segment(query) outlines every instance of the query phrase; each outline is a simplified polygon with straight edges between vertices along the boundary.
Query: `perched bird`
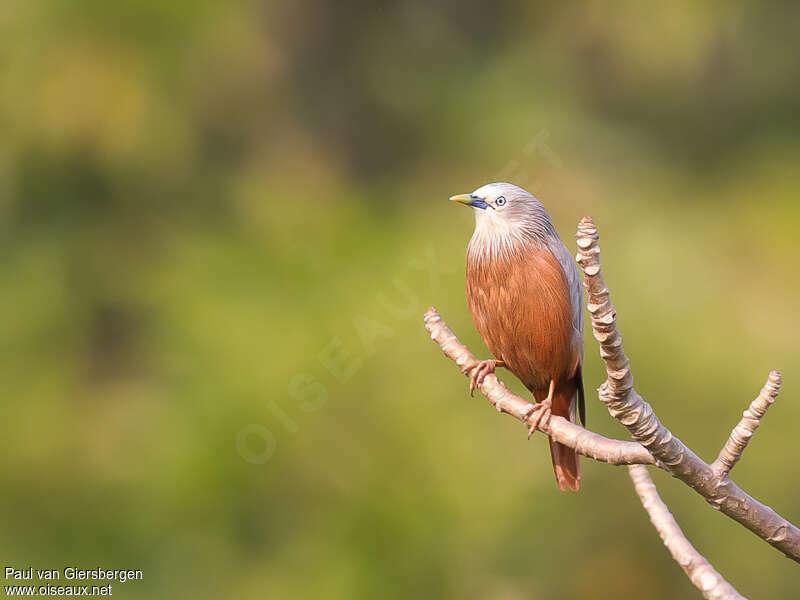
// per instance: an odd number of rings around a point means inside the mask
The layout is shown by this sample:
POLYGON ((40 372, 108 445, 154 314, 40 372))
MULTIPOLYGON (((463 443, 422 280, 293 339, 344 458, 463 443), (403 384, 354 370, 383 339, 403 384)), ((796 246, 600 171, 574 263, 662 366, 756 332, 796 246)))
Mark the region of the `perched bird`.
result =
MULTIPOLYGON (((527 417, 537 413, 530 428, 532 434, 541 421, 554 414, 576 421, 576 407, 585 426, 585 408, 582 376, 583 340, 582 290, 576 264, 556 231, 544 205, 526 190, 509 183, 489 183, 468 194, 453 196, 450 200, 472 207, 475 215, 475 229, 467 249, 466 284, 467 301, 476 327, 495 359, 479 361, 471 379, 470 392, 497 366, 507 367, 531 391, 536 401, 527 417)), ((580 489, 580 473, 577 453, 573 449, 551 440, 550 445, 553 466, 559 489, 580 489)))

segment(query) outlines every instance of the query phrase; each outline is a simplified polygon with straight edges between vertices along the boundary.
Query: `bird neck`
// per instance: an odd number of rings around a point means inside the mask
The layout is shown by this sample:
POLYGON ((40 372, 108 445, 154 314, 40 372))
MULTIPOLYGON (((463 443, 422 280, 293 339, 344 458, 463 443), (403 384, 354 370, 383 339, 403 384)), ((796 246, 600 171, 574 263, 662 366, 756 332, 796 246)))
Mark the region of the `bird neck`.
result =
POLYGON ((512 258, 518 252, 547 246, 547 240, 555 233, 552 225, 549 220, 533 221, 526 223, 513 223, 505 220, 486 218, 477 218, 475 228, 468 247, 468 257, 475 261, 487 261, 512 258))

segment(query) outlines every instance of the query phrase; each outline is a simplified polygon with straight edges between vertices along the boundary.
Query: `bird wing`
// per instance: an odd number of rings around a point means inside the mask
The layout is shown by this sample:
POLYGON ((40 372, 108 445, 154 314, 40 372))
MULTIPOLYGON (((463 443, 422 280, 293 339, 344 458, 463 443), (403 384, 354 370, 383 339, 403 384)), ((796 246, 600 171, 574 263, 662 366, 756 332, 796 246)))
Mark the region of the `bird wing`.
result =
POLYGON ((582 287, 577 266, 572 256, 560 238, 554 237, 548 245, 551 251, 558 260, 562 267, 567 283, 569 291, 572 317, 572 323, 576 336, 580 340, 581 354, 581 361, 582 363, 583 346, 582 342, 583 332, 583 300, 582 287))
MULTIPOLYGON (((580 350, 576 372, 577 382, 577 403, 573 401, 570 412, 574 412, 576 408, 582 424, 586 426, 585 397, 582 374, 583 350, 583 301, 582 286, 577 266, 571 254, 559 237, 555 237, 549 244, 549 248, 562 266, 569 290, 573 329, 576 340, 580 350)), ((575 415, 571 414, 571 421, 576 422, 575 415)))

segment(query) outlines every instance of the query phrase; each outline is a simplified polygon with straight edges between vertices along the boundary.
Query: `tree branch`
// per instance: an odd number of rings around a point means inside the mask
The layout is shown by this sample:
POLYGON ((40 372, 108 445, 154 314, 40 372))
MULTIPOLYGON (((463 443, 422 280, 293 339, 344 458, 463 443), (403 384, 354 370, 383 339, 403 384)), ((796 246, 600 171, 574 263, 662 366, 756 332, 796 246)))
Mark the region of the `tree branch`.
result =
MULTIPOLYGON (((540 422, 539 429, 556 441, 560 442, 576 450, 579 454, 595 460, 617 465, 644 464, 656 464, 650 453, 638 443, 605 438, 561 417, 552 415, 548 423, 540 422)), ((425 326, 431 337, 442 349, 445 355, 456 363, 465 375, 470 376, 477 363, 476 358, 463 343, 459 340, 434 308, 430 307, 424 315, 425 326)), ((499 412, 511 415, 527 425, 526 416, 530 414, 532 404, 512 392, 493 374, 488 374, 478 388, 499 412)), ((535 414, 528 417, 528 421, 534 418, 535 414)))
POLYGON ((721 450, 718 457, 710 467, 721 477, 728 474, 732 468, 739 459, 753 434, 760 424, 761 420, 776 398, 781 384, 781 376, 779 372, 773 370, 769 375, 768 379, 758 396, 743 413, 743 417, 732 431, 730 436, 721 450))
POLYGON ((576 236, 579 251, 576 258, 584 273, 584 284, 588 292, 587 307, 590 312, 593 332, 600 345, 600 353, 606 365, 607 379, 598 390, 600 398, 606 405, 611 415, 625 425, 634 439, 648 449, 660 466, 691 487, 715 507, 747 528, 794 560, 800 562, 800 529, 767 506, 750 496, 735 484, 726 473, 719 473, 701 459, 661 423, 651 407, 634 389, 630 363, 622 345, 622 337, 616 325, 616 312, 609 298, 609 291, 603 279, 600 266, 597 230, 590 217, 584 217, 579 224, 576 236))
MULTIPOLYGON (((539 429, 554 440, 573 448, 580 454, 598 461, 618 465, 629 465, 630 474, 637 492, 653 523, 672 555, 685 571, 694 585, 709 599, 734 600, 742 598, 691 545, 658 495, 655 486, 644 465, 653 464, 667 470, 639 443, 610 439, 589 431, 559 416, 552 415, 548 422, 539 423, 539 429)), ((464 375, 470 377, 477 364, 476 358, 462 342, 461 343, 433 306, 424 315, 425 328, 447 357, 456 363, 464 375)), ((515 417, 528 427, 535 414, 530 414, 532 404, 509 390, 494 374, 490 372, 478 386, 481 392, 500 413, 505 413, 515 417)))
POLYGON ((680 565, 690 580, 701 592, 706 600, 744 600, 744 596, 738 593, 691 544, 685 536, 666 505, 661 499, 654 483, 645 467, 641 465, 632 465, 627 468, 635 489, 656 530, 675 561, 680 565))

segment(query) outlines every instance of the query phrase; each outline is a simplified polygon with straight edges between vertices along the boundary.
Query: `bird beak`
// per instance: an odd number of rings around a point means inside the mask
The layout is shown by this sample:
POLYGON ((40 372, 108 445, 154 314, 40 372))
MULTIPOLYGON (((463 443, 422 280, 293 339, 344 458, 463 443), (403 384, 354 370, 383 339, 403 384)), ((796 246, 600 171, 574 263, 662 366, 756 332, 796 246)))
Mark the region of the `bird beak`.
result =
POLYGON ((482 199, 476 196, 469 194, 461 194, 450 197, 450 201, 459 203, 476 208, 485 209, 489 207, 488 203, 487 203, 482 199))

